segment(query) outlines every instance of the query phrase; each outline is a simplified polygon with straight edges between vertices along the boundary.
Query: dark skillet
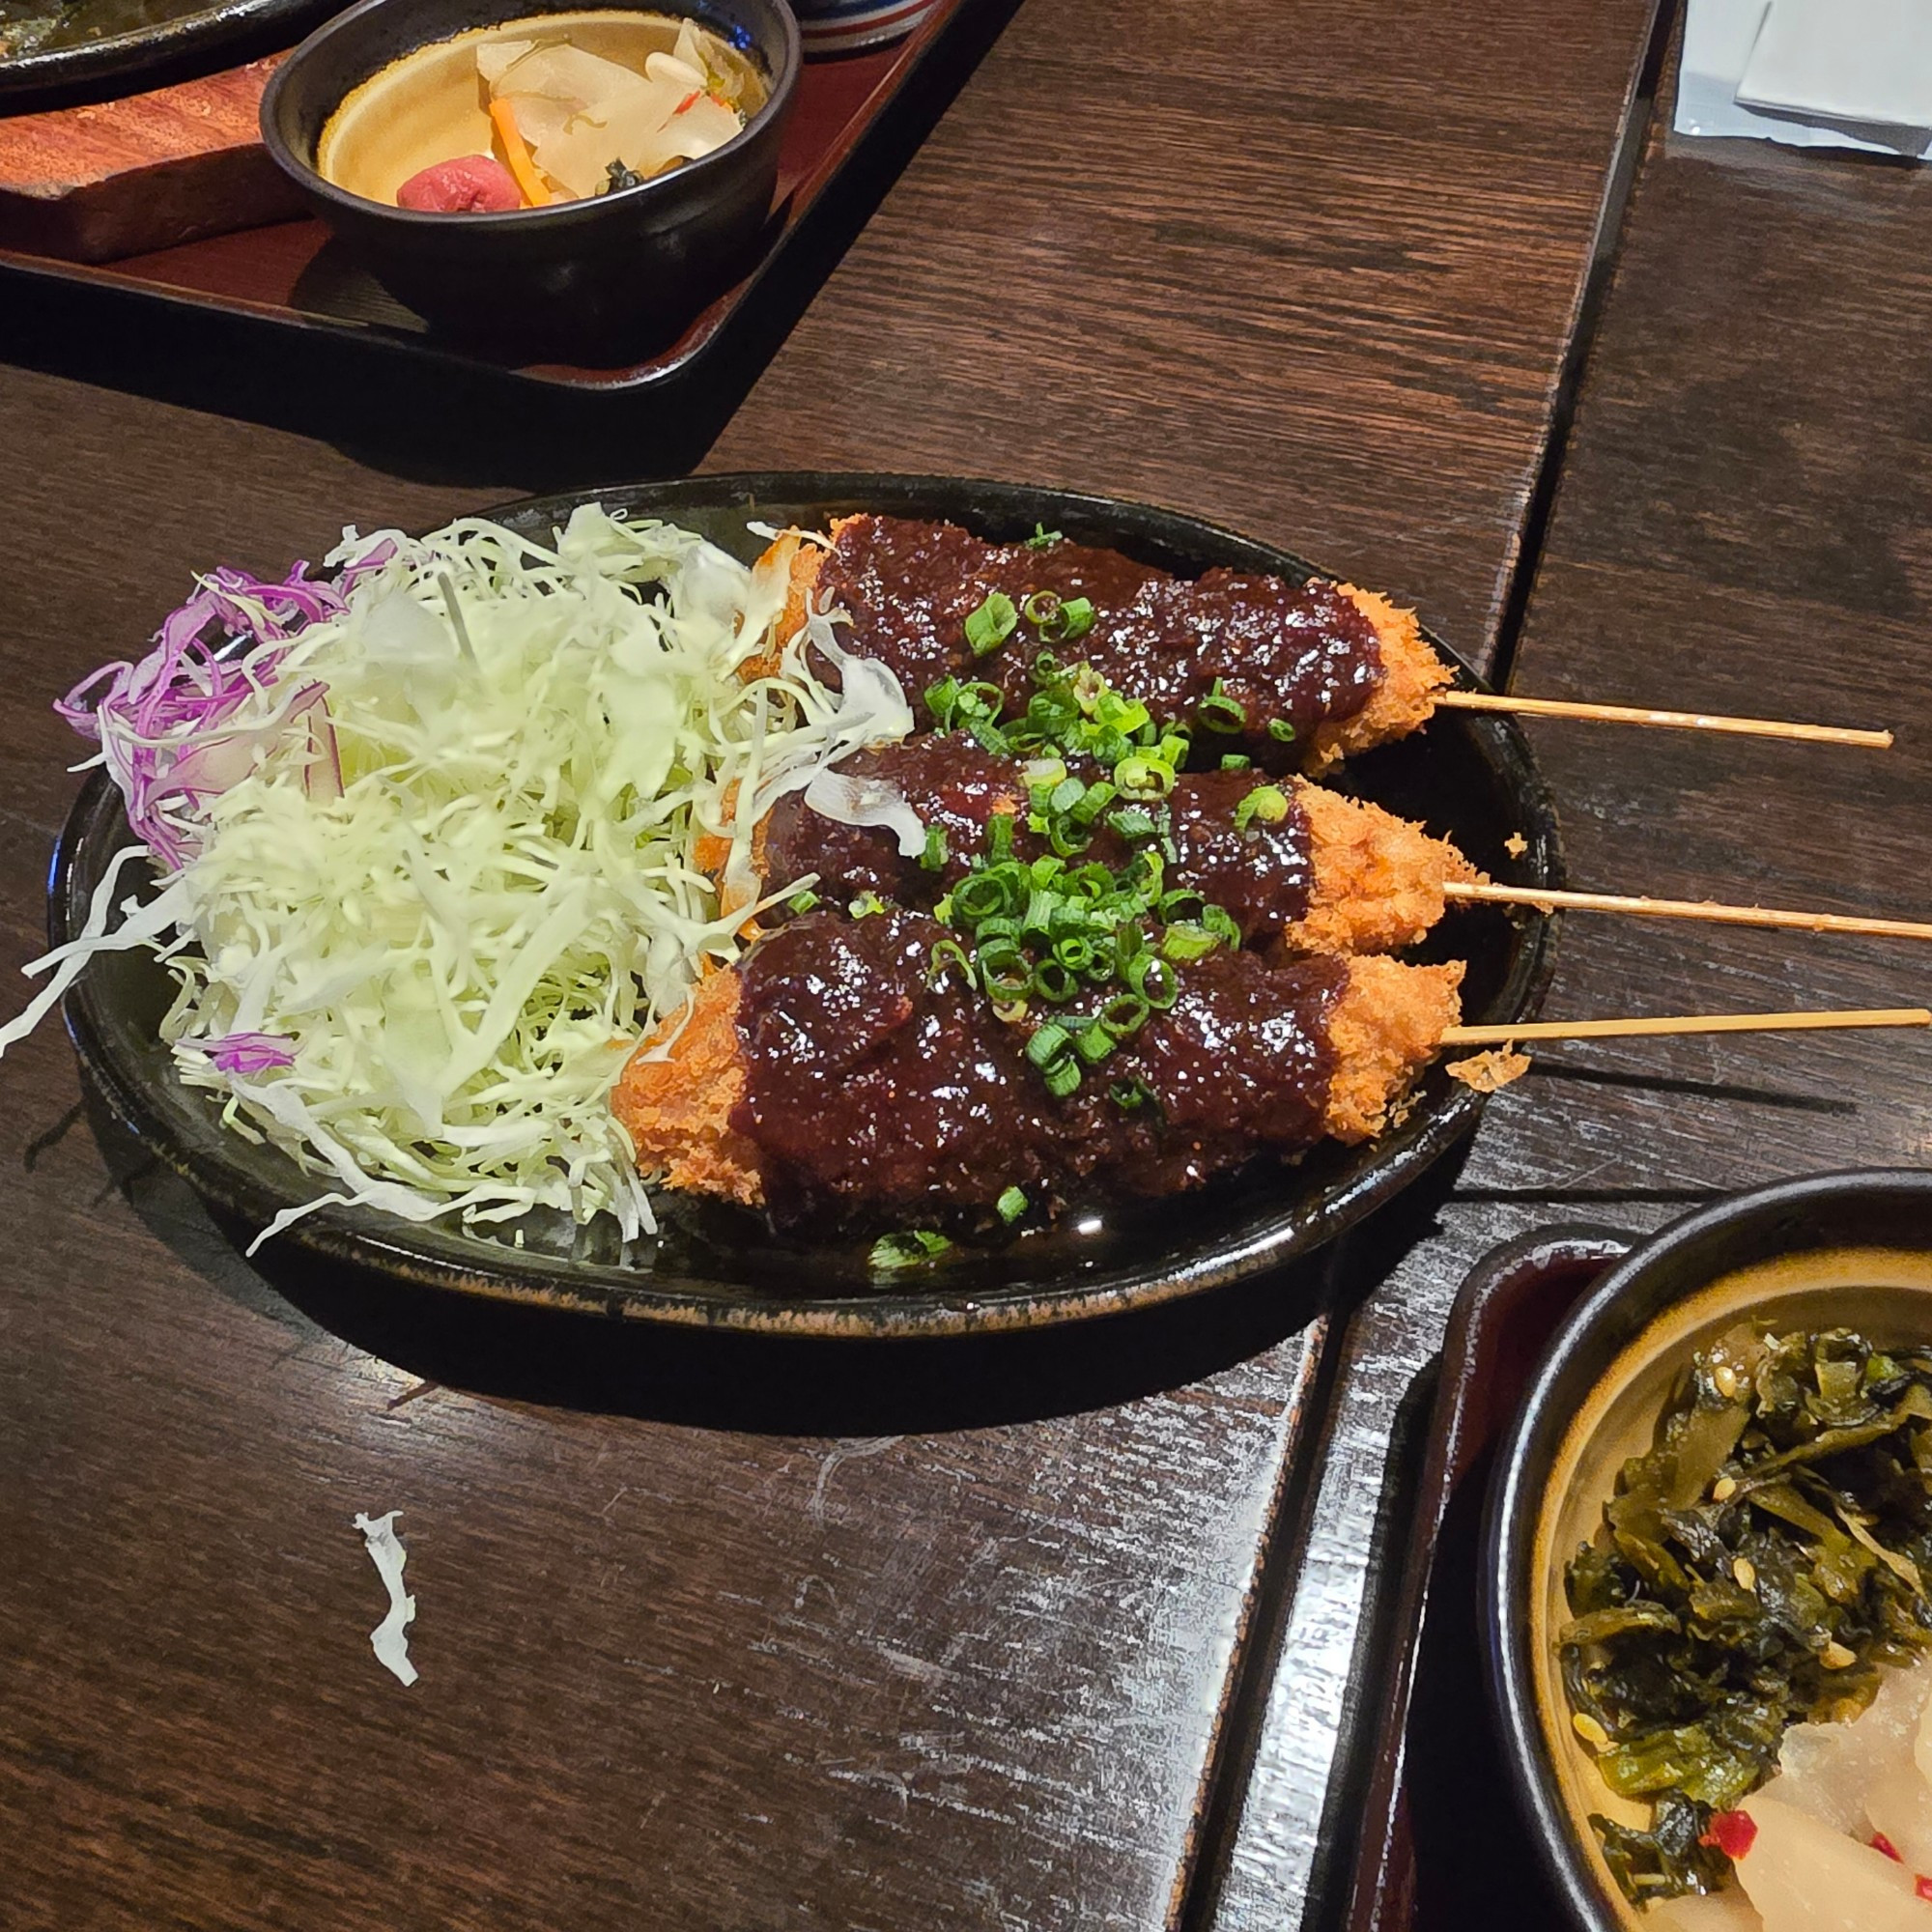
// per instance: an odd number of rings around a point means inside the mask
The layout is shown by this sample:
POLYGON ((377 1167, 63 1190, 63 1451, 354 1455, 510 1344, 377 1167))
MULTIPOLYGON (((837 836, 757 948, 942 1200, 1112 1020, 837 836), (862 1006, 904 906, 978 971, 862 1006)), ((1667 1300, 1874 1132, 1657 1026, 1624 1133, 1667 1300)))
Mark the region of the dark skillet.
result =
MULTIPOLYGON (((1080 1216, 1001 1250, 963 1252, 914 1277, 874 1274, 866 1239, 805 1244, 777 1239, 750 1215, 666 1199, 662 1239, 625 1258, 597 1227, 578 1236, 527 1220, 523 1252, 450 1230, 416 1228, 366 1210, 323 1209, 281 1237, 309 1254, 462 1293, 657 1321, 781 1334, 938 1335, 1046 1326, 1192 1295, 1272 1269, 1327 1242, 1410 1183, 1474 1125, 1482 1100, 1435 1067, 1404 1123, 1365 1148, 1321 1147, 1296 1167, 1254 1169, 1197 1197, 1080 1216)), ((1189 576, 1219 565, 1304 580, 1314 569, 1290 554, 1161 510, 1065 493, 968 480, 795 473, 710 476, 532 500, 498 513, 505 523, 545 538, 580 499, 675 520, 749 559, 761 546, 746 520, 821 527, 829 518, 862 509, 954 522, 1000 541, 1031 534, 1038 524, 1189 576)), ((255 1227, 321 1189, 283 1156, 222 1131, 206 1097, 181 1089, 156 1032, 171 983, 147 955, 103 955, 68 1001, 68 1022, 81 1060, 104 1097, 152 1151, 232 1221, 255 1227)), ((1424 733, 1354 762, 1343 783, 1456 839, 1477 864, 1500 878, 1550 886, 1562 882, 1554 813, 1522 737, 1511 721, 1446 712, 1424 733), (1513 834, 1526 842, 1520 859, 1504 849, 1513 834)), ((1464 907, 1445 920, 1420 956, 1466 958, 1465 1016, 1497 1022, 1531 1015, 1549 977, 1551 921, 1464 907)), ((57 943, 78 929, 100 868, 128 837, 111 784, 98 774, 77 802, 60 842, 50 885, 50 928, 57 943)))

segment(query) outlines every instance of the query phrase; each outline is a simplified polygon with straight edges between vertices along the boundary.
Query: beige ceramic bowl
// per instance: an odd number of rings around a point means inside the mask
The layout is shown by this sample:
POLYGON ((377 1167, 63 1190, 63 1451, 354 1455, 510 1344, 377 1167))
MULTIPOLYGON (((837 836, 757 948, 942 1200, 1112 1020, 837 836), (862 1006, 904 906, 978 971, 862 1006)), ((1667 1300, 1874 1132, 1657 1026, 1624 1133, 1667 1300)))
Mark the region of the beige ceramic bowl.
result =
MULTIPOLYGON (((408 53, 355 87, 330 115, 316 145, 315 169, 325 180, 354 195, 392 205, 400 185, 427 167, 456 156, 492 153, 495 134, 474 59, 480 46, 497 42, 533 42, 540 45, 566 44, 642 73, 649 53, 672 51, 683 17, 663 13, 581 10, 530 15, 464 32, 408 53)), ((770 96, 769 80, 757 66, 716 34, 708 33, 707 65, 737 77, 747 117, 756 114, 770 96)))
POLYGON ((1483 1568, 1488 1665, 1503 1741, 1527 1818, 1556 1888, 1584 1932, 1638 1932, 1646 1920, 1620 1896, 1586 1820, 1594 1812, 1643 1825, 1648 1809, 1610 1794, 1572 1724, 1553 1639, 1567 1619, 1563 1568, 1596 1529, 1623 1461, 1647 1451, 1670 1387, 1695 1351, 1746 1319, 1781 1330, 1853 1326, 1884 1344, 1932 1343, 1932 1174, 1913 1171, 1811 1177, 1734 1199, 1682 1221, 1637 1248, 1592 1291, 1555 1336, 1500 1452, 1492 1490, 1483 1568))

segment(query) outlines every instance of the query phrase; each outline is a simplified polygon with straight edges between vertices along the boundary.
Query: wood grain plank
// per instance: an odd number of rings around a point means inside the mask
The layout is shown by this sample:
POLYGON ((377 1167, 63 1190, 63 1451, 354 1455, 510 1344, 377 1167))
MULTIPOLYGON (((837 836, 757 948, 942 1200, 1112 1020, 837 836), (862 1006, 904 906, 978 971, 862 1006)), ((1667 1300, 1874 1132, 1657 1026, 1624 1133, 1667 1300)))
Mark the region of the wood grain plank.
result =
MULTIPOLYGON (((0 1151, 21 1232, 0 1262, 0 1533, 29 1558, 0 1589, 0 1821, 14 1867, 12 1904, 28 1925, 413 1926, 1155 1927, 1182 1913, 1234 1662, 1304 1414, 1321 1332, 1285 1300, 1216 1360, 1140 1344, 1145 1393, 1030 1395, 1037 1419, 857 1441, 701 1429, 622 1403, 604 1409, 423 1388, 411 1347, 369 1353, 294 1312, 152 1176, 117 1192, 73 1109, 71 1058, 51 1034, 8 1059, 0 1151), (348 1515, 402 1506, 424 1681, 405 1693, 367 1654, 382 1599, 348 1515)), ((1649 19, 1648 0, 1492 9, 1321 0, 1207 12, 1031 0, 713 452, 712 463, 984 470, 1138 495, 1225 519, 1411 595, 1472 654, 1487 647, 1587 262, 1605 178, 1649 19)), ((40 474, 0 481, 10 517, 0 656, 23 709, 0 754, 0 965, 36 950, 45 846, 70 792, 69 745, 39 705, 154 624, 196 562, 315 555, 344 520, 423 522, 504 494, 513 475, 465 467, 460 488, 399 480, 320 442, 12 373, 0 394, 9 445, 45 452, 40 474)), ((1318 1780, 1295 1799, 1304 1836, 1321 1812, 1318 1780)), ((382 448, 367 420, 345 416, 344 442, 382 448)), ((562 432, 544 473, 569 473, 562 432)))
MULTIPOLYGON (((1182 1389, 1040 1422, 871 1441, 753 1435, 440 1390, 321 1329, 269 1291, 173 1186, 138 1176, 124 1200, 73 1111, 79 1094, 68 1046, 52 1028, 8 1055, 0 1156, 18 1236, 0 1260, 0 1531, 20 1557, 0 1592, 0 1830, 11 1849, 9 1922, 29 1926, 637 1926, 1152 1925, 1168 1912, 1316 1345, 1306 1330, 1182 1389), (402 1506, 423 1683, 407 1693, 379 1670, 366 1643, 383 1600, 349 1516, 402 1506)), ((502 492, 408 486, 298 440, 14 374, 0 406, 23 445, 61 450, 60 486, 14 493, 0 659, 21 702, 0 762, 11 838, 0 850, 0 973, 40 950, 43 868, 76 749, 43 705, 101 657, 129 648, 186 586, 186 562, 227 556, 263 568, 324 550, 341 521, 423 523, 502 492)))
MULTIPOLYGON (((1885 754, 1540 723, 1530 732, 1556 797, 1575 884, 1925 918, 1932 913, 1932 694, 1925 677, 1932 587, 1932 420, 1923 390, 1922 313, 1932 254, 1932 178, 1924 170, 1669 136, 1667 98, 1635 186, 1512 682, 1532 693, 1893 725, 1899 745, 1885 754)), ((1336 1778, 1323 1725, 1348 1722, 1352 1643, 1379 1593, 1376 1565, 1399 1542, 1403 1504, 1395 1418, 1430 1364, 1459 1279, 1492 1245, 1555 1220, 1648 1231, 1719 1193, 1811 1170, 1932 1163, 1932 1043, 1848 1036, 1573 1044, 1539 1054, 1528 1077, 1496 1096, 1440 1214, 1391 1215, 1343 1265, 1364 1298, 1341 1348, 1331 1460, 1290 1627, 1292 1648, 1275 1678, 1248 1804, 1213 1922, 1227 1932, 1288 1922, 1312 1893, 1333 1907, 1364 1760, 1388 1741, 1349 1735, 1336 1778)), ((1548 1016, 1918 1003, 1932 966, 1922 946, 1569 917, 1548 1016)), ((1437 1900, 1443 1924, 1469 1901, 1437 1900)))
POLYGON ((89 104, 0 119, 0 244, 72 262, 100 262, 226 232, 286 220, 301 211, 300 197, 261 147, 257 124, 261 96, 279 55, 147 93, 89 104))
POLYGON ((1619 131, 1651 20, 1649 1, 1468 10, 1415 0, 1368 8, 1343 0, 1232 0, 1191 36, 1187 17, 1150 0, 1033 0, 1014 19, 710 454, 711 468, 778 464, 969 470, 1150 498, 1233 524, 1413 600, 1458 647, 1480 660, 1491 647, 1619 131))

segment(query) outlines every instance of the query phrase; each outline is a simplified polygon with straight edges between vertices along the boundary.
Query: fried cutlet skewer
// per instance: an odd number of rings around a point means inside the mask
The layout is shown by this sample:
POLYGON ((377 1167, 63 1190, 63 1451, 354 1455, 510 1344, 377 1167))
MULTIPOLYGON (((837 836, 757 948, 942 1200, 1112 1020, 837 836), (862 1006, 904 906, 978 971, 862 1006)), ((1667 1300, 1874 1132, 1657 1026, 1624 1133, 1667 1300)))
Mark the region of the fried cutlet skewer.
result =
MULTIPOLYGON (((1696 921, 1719 924, 1932 941, 1932 922, 1496 883, 1483 875, 1453 844, 1384 810, 1294 778, 1275 781, 1289 808, 1282 819, 1236 825, 1236 815, 1258 782, 1251 772, 1182 773, 1167 802, 1177 850, 1169 880, 1228 910, 1244 942, 1276 954, 1393 952, 1421 942, 1452 904, 1483 904, 1696 921)), ((752 836, 750 873, 727 895, 728 902, 748 904, 793 880, 812 879, 816 897, 842 905, 864 894, 928 910, 964 876, 995 811, 1025 819, 1029 799, 1023 764, 990 754, 959 734, 928 734, 848 757, 838 771, 852 788, 877 787, 943 835, 943 857, 933 866, 904 852, 890 826, 851 824, 824 816, 797 792, 781 800, 752 836)), ((697 843, 697 866, 721 879, 732 846, 724 836, 706 836, 697 843)), ((1118 865, 1124 854, 1103 829, 1080 859, 1118 865)), ((1043 841, 1021 833, 1015 846, 1030 860, 1046 849, 1043 841)))
POLYGON ((1458 1014, 1462 965, 1408 966, 1384 958, 1317 958, 1272 968, 1249 952, 1216 952, 1184 975, 1174 1006, 1154 1015, 1072 1094, 1051 1094, 1027 1051, 1039 1024, 1003 1022, 984 999, 928 967, 948 929, 918 914, 891 911, 856 920, 812 913, 763 937, 741 961, 702 981, 690 1008, 634 1054, 611 1097, 643 1172, 677 1189, 766 1208, 781 1224, 862 1220, 905 1226, 1005 1210, 1016 1191, 1037 1214, 1065 1200, 1140 1199, 1188 1190, 1263 1153, 1294 1156, 1325 1138, 1359 1143, 1387 1127, 1458 1014))
POLYGON ((951 526, 864 515, 834 520, 828 547, 788 531, 768 550, 761 568, 787 573, 789 593, 771 649, 747 663, 748 675, 770 668, 813 612, 843 610, 845 646, 890 665, 917 709, 923 692, 946 676, 995 683, 1015 709, 1025 706, 1027 668, 1041 645, 1094 664, 1115 688, 1146 698, 1162 724, 1202 722, 1276 771, 1294 766, 1317 775, 1338 759, 1416 731, 1438 706, 1883 748, 1893 743, 1889 731, 1463 691, 1422 636, 1414 614, 1376 592, 1316 579, 1305 584, 1221 570, 1186 582, 1116 554, 1065 542, 991 545, 951 526), (1011 628, 988 643, 1007 612, 969 633, 968 621, 997 594, 1013 611, 1011 628), (1086 605, 1088 628, 1063 640, 1065 609, 1086 605))
MULTIPOLYGON (((1243 807, 1267 781, 1251 772, 1182 773, 1164 806, 1176 852, 1165 880, 1226 909, 1244 942, 1281 954, 1394 952, 1419 942, 1442 916, 1446 889, 1484 877, 1452 844, 1385 810, 1293 778, 1269 786, 1279 817, 1243 816, 1243 807)), ((851 796, 875 786, 941 835, 934 864, 905 853, 890 826, 851 824, 823 815, 798 792, 778 801, 751 840, 752 878, 733 882, 732 903, 746 903, 810 876, 817 897, 841 905, 867 892, 908 907, 929 909, 965 875, 995 813, 1010 813, 1022 828, 1029 809, 1025 767, 953 734, 930 734, 849 757, 838 769, 851 796)), ((1067 862, 1121 866, 1128 849, 1101 821, 1089 846, 1067 862)), ((700 838, 695 855, 699 867, 720 876, 731 851, 727 838, 700 838)), ((1016 855, 1030 861, 1047 852, 1046 841, 1020 829, 1015 838, 1016 855)))

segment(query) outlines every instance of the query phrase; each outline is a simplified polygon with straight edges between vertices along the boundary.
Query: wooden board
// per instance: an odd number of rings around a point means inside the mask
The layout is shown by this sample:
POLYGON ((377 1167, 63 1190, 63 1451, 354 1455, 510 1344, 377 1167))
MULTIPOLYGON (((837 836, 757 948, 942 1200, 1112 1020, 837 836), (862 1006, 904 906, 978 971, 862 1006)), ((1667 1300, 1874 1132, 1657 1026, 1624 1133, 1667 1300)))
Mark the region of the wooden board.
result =
POLYGON ((278 55, 209 76, 116 100, 0 119, 0 245, 66 260, 96 263, 294 217, 302 211, 299 196, 258 141, 259 100, 278 55))

